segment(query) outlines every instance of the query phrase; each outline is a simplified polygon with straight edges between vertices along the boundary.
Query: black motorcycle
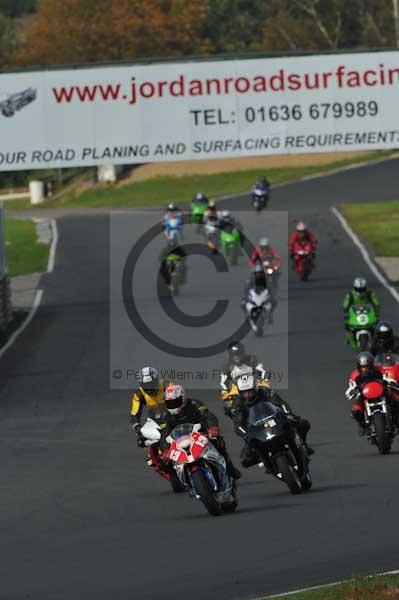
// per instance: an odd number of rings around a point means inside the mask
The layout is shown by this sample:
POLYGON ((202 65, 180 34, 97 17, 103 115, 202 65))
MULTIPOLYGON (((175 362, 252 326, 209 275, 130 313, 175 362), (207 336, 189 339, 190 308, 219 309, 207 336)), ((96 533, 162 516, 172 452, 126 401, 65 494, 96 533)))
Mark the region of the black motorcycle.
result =
POLYGON ((299 435, 292 425, 283 409, 276 406, 270 402, 261 401, 251 406, 248 417, 245 437, 252 450, 258 455, 266 470, 285 483, 293 494, 299 494, 311 488, 312 482, 309 470, 309 458, 305 447, 299 435))

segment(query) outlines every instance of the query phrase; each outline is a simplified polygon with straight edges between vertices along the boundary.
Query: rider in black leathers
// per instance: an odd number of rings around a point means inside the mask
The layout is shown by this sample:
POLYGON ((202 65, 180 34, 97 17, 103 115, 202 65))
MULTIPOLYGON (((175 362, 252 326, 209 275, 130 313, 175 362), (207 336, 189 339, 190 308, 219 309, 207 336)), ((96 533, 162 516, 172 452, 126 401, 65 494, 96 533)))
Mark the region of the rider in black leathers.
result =
POLYGON ((399 338, 394 334, 392 326, 390 322, 386 321, 381 321, 377 324, 376 328, 370 351, 375 356, 381 353, 392 353, 399 354, 399 338))
MULTIPOLYGON (((280 397, 275 391, 268 387, 265 387, 263 382, 258 382, 254 379, 253 386, 245 391, 240 391, 238 388, 240 384, 238 382, 237 393, 234 399, 231 411, 236 433, 241 437, 245 437, 250 407, 259 402, 271 402, 284 411, 292 425, 297 431, 302 440, 309 456, 314 453, 313 449, 307 443, 307 435, 311 427, 310 421, 294 414, 289 404, 280 397)), ((259 458, 252 448, 249 440, 246 440, 241 453, 241 464, 245 469, 259 462, 259 458)))

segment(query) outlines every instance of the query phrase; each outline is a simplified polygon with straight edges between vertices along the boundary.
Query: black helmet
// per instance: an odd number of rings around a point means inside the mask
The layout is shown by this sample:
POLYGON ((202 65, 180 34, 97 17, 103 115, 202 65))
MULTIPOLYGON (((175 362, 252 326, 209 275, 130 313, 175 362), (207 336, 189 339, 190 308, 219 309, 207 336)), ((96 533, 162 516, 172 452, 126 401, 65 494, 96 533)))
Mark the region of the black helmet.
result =
POLYGON ((372 354, 369 352, 365 351, 360 353, 357 357, 357 366, 360 372, 368 372, 373 368, 374 364, 374 358, 372 354))
POLYGON ((388 342, 392 340, 393 338, 393 328, 390 322, 386 321, 380 321, 376 326, 376 336, 379 340, 388 342))
POLYGON ((139 380, 140 386, 144 391, 150 395, 154 395, 158 392, 160 383, 159 380, 159 375, 156 369, 152 367, 145 367, 140 370, 138 378, 139 380))
POLYGON ((227 349, 230 358, 236 365, 241 363, 241 361, 245 353, 245 348, 243 344, 239 341, 237 340, 233 340, 229 345, 227 349))

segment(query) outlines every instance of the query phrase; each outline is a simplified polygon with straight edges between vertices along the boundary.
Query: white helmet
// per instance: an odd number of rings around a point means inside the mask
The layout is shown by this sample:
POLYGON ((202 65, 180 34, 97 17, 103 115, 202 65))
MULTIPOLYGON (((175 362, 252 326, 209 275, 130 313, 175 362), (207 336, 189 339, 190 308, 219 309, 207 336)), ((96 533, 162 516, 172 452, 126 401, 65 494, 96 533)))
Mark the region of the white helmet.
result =
POLYGON ((145 367, 140 370, 138 377, 139 382, 141 388, 151 395, 152 394, 156 394, 159 388, 159 376, 158 372, 155 368, 151 367, 145 367))
POLYGON ((353 283, 353 289, 360 293, 366 291, 367 287, 367 281, 366 279, 361 277, 356 277, 353 283))
POLYGON ((265 237, 262 237, 259 241, 259 245, 261 248, 266 247, 268 247, 270 244, 269 239, 265 237))
POLYGON ((227 219, 231 217, 230 213, 231 212, 227 210, 223 210, 222 213, 222 217, 223 219, 227 219))

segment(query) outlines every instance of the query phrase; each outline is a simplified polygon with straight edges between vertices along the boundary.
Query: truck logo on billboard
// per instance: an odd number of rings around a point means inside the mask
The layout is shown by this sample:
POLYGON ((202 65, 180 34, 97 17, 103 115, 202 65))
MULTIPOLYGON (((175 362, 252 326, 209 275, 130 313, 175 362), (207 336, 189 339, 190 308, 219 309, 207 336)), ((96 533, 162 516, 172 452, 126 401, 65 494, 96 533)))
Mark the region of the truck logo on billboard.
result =
POLYGON ((36 98, 36 90, 32 88, 28 88, 21 92, 12 94, 5 100, 0 102, 0 111, 4 117, 12 117, 15 113, 34 101, 36 98))

